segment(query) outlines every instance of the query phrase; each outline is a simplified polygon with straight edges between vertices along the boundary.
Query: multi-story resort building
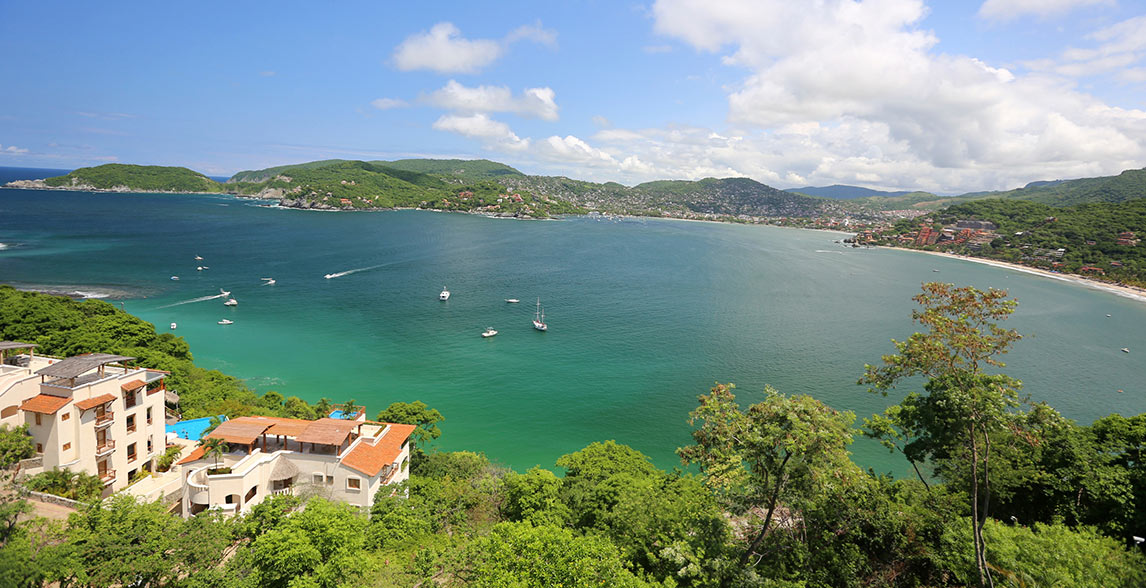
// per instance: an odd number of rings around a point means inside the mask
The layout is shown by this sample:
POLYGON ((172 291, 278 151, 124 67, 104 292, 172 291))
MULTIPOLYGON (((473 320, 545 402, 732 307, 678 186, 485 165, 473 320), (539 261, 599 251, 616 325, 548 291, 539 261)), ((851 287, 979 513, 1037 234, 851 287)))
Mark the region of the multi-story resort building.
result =
POLYGON ((150 500, 159 498, 179 507, 185 518, 211 508, 227 514, 241 514, 273 494, 316 494, 368 508, 381 489, 408 480, 411 425, 365 421, 365 411, 312 421, 258 416, 240 417, 224 421, 205 437, 205 443, 193 448, 193 441, 176 439, 165 428, 166 372, 126 365, 134 358, 107 354, 87 354, 64 359, 36 356, 33 343, 0 342, 0 424, 14 426, 27 425, 36 445, 36 456, 21 469, 25 475, 63 467, 96 475, 104 482, 104 496, 127 487, 139 471, 155 471, 154 460, 165 452, 169 442, 184 446, 185 457, 161 478, 130 486, 129 491, 150 500), (221 443, 218 453, 207 450, 213 443, 221 443))
POLYGON ((26 424, 34 440, 40 465, 24 469, 29 474, 43 469, 64 468, 96 475, 103 481, 105 495, 127 486, 131 478, 165 450, 165 371, 126 366, 132 357, 94 353, 59 359, 37 356, 33 352, 36 345, 20 342, 0 342, 0 424, 15 426, 26 424))
POLYGON ((220 456, 211 456, 203 445, 179 462, 183 483, 182 511, 187 517, 212 507, 228 514, 242 513, 274 494, 318 494, 368 509, 380 489, 409 479, 409 439, 415 425, 368 422, 360 412, 350 418, 322 418, 314 421, 268 417, 240 417, 225 421, 205 437, 206 442, 216 438, 226 445, 227 451, 220 456))

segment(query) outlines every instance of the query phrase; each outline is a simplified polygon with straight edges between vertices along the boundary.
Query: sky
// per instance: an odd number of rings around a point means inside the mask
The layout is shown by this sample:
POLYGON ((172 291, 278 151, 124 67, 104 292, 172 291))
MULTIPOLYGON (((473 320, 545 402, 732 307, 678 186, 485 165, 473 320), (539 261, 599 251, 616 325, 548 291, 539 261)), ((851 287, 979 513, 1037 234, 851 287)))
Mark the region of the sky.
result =
POLYGON ((848 184, 881 189, 952 193, 1020 187, 1030 181, 1111 175, 1146 166, 1146 0, 1030 0, 940 1, 902 0, 733 0, 426 2, 104 2, 0 1, 0 166, 70 168, 111 162, 185 166, 212 176, 318 159, 485 158, 512 165, 524 172, 632 185, 648 180, 746 176, 778 188, 848 184))

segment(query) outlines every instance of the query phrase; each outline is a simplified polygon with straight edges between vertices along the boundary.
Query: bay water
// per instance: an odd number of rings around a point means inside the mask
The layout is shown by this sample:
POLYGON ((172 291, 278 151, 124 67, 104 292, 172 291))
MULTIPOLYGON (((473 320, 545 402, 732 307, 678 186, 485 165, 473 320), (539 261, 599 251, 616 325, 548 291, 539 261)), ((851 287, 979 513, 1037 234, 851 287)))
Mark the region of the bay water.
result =
MULTIPOLYGON (((912 386, 882 398, 855 384, 865 368, 917 329, 909 317, 922 281, 1007 289, 1021 304, 1008 324, 1026 336, 1005 359, 1007 373, 1024 381, 1026 393, 1084 424, 1114 412, 1128 415, 1146 412, 1146 304, 1090 288, 1002 268, 890 249, 851 249, 837 242, 844 234, 770 227, 664 220, 575 217, 552 221, 519 221, 423 211, 336 213, 290 210, 229 196, 94 193, 0 189, 0 281, 17 287, 86 292, 116 305, 188 340, 197 363, 242 378, 257 391, 365 403, 371 418, 391 402, 421 400, 445 414, 440 448, 476 450, 520 471, 537 464, 551 468, 558 456, 608 438, 635 447, 666 469, 679 464, 673 449, 690 442, 688 413, 715 382, 735 382, 742 405, 755 401, 766 384, 788 394, 808 394, 861 418, 883 410, 912 386), (550 330, 538 333, 530 325, 539 298, 550 330), (223 307, 220 288, 232 292, 239 306, 223 307), (437 300, 443 286, 453 293, 447 302, 437 300), (479 336, 488 326, 500 331, 494 338, 479 336)), ((853 457, 863 466, 904 475, 908 466, 872 441, 856 441, 853 457)), ((42 170, 0 169, 0 181, 53 175, 42 170)))

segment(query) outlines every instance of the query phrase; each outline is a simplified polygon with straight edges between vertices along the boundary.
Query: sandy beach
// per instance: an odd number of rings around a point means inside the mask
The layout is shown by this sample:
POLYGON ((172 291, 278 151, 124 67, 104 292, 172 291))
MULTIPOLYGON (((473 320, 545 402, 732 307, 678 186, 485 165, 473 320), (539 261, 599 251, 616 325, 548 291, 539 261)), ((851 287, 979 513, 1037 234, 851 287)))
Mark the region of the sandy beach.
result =
POLYGON ((1095 289, 1104 291, 1141 302, 1146 303, 1146 289, 1103 282, 1075 274, 1068 274, 1058 273, 1013 263, 996 260, 959 255, 948 253, 896 247, 886 247, 890 249, 919 253, 955 259, 1003 268, 1076 284, 1095 289))

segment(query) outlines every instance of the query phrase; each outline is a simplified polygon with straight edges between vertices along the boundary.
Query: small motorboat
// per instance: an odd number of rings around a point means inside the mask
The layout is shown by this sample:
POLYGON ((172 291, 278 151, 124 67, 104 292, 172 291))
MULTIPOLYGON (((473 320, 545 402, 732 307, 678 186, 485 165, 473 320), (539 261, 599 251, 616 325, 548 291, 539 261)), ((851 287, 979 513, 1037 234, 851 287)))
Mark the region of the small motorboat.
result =
POLYGON ((325 274, 324 277, 326 279, 332 279, 336 275, 332 273, 327 273, 329 274, 325 274))
POLYGON ((197 266, 197 271, 203 271, 205 269, 204 266, 197 266))
POLYGON ((509 299, 505 299, 505 302, 508 303, 519 303, 520 301, 519 299, 511 298, 509 299))
POLYGON ((203 259, 201 256, 197 255, 193 258, 197 261, 202 261, 203 259))
POLYGON ((171 323, 170 324, 170 329, 172 330, 176 330, 177 328, 177 323, 173 322, 171 323))
POLYGON ((220 289, 220 296, 224 297, 228 297, 232 294, 231 293, 230 291, 226 291, 221 288, 220 289))
POLYGON ((1106 317, 1109 318, 1113 315, 1110 314, 1106 314, 1106 317))
POLYGON ((444 301, 448 300, 450 296, 450 293, 444 286, 443 289, 439 295, 439 300, 444 301))
POLYGON ((172 276, 171 275, 170 280, 177 281, 179 280, 179 276, 172 276))
POLYGON ((218 322, 219 325, 229 325, 233 324, 233 321, 228 319, 223 319, 219 321, 218 322))
POLYGON ((274 278, 268 277, 262 277, 264 278, 259 278, 265 283, 262 285, 273 285, 277 282, 274 278))
POLYGON ((224 302, 224 305, 234 307, 232 306, 237 306, 238 304, 237 300, 233 298, 230 298, 224 302))
POLYGON ((484 338, 494 337, 499 332, 491 327, 487 327, 487 330, 480 335, 484 338))
POLYGON ((1130 353, 1130 351, 1128 348, 1124 347, 1125 348, 1121 348, 1121 351, 1125 353, 1130 353))

